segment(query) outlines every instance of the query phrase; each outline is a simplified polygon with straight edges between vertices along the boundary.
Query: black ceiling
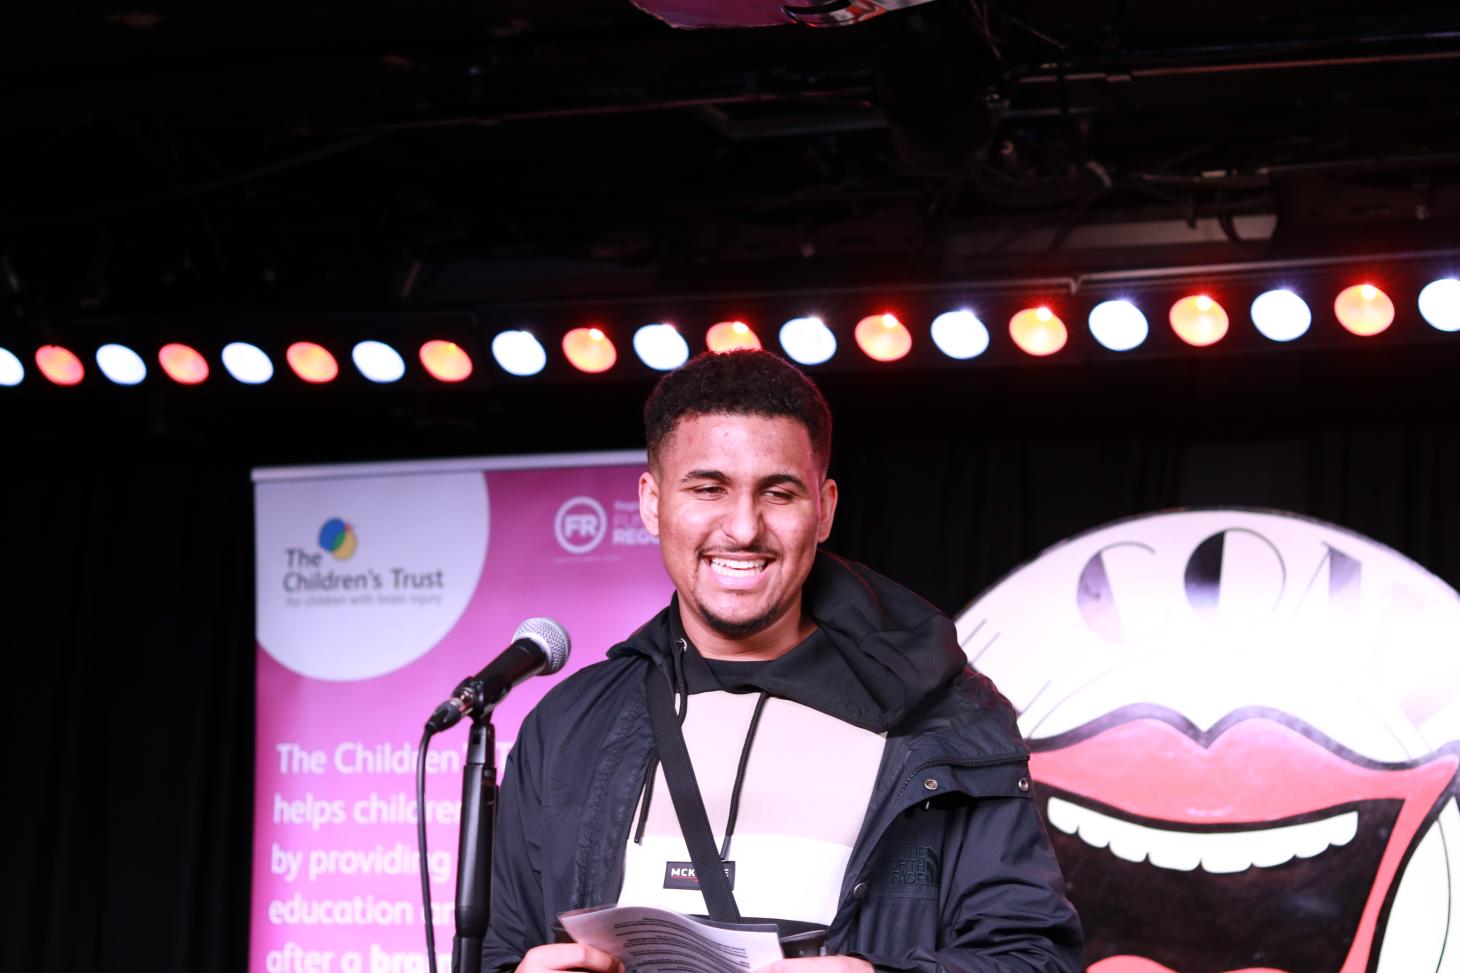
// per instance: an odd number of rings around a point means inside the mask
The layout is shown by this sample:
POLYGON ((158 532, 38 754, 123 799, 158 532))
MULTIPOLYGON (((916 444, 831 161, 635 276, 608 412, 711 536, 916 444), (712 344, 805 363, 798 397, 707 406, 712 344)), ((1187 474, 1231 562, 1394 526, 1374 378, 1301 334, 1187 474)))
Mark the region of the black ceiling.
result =
POLYGON ((1238 2, 1219 4, 937 1, 846 28, 675 31, 623 0, 347 4, 79 2, 0 14, 4 139, 0 159, 0 298, 15 316, 447 308, 551 298, 915 281, 1453 246, 1460 223, 1460 19, 1451 0, 1406 3, 1238 2))

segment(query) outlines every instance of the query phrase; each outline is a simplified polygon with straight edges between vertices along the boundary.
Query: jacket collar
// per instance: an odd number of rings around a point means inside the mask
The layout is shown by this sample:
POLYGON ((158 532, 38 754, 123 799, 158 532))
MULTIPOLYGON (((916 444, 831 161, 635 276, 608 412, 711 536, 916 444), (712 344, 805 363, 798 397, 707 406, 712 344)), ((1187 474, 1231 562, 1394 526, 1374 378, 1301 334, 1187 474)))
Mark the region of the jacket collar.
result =
MULTIPOLYGON (((801 703, 873 732, 890 731, 948 695, 955 676, 967 665, 950 620, 917 595, 863 566, 819 551, 803 592, 803 603, 817 625, 815 632, 785 655, 762 666, 728 689, 756 689, 801 703)), ((641 654, 668 671, 672 646, 681 636, 677 595, 667 608, 609 653, 610 657, 641 654)))

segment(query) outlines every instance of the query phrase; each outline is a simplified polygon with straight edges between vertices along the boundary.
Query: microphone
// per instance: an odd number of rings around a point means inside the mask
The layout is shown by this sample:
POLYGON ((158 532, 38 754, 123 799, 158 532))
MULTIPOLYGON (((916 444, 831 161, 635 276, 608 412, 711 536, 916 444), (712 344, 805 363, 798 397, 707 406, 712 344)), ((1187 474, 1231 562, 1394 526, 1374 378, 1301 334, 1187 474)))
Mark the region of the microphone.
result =
POLYGON ((512 643, 476 675, 466 678, 456 687, 451 698, 439 705, 425 724, 427 734, 435 734, 456 724, 465 716, 477 717, 493 708, 516 684, 533 675, 547 675, 559 671, 566 663, 570 650, 570 636, 559 623, 550 618, 534 617, 521 623, 514 634, 512 643))

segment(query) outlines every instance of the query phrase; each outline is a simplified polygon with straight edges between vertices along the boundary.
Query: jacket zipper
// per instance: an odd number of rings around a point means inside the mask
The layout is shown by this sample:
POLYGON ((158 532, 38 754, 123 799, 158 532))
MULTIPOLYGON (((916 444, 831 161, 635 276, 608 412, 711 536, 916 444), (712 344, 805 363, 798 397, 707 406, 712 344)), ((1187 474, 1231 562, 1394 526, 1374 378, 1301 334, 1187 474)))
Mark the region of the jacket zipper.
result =
POLYGON ((941 759, 924 762, 912 770, 904 781, 903 786, 918 774, 931 767, 938 766, 954 766, 969 769, 1018 763, 1028 759, 1028 755, 1018 752, 1013 752, 999 756, 982 758, 975 760, 947 759, 941 759))

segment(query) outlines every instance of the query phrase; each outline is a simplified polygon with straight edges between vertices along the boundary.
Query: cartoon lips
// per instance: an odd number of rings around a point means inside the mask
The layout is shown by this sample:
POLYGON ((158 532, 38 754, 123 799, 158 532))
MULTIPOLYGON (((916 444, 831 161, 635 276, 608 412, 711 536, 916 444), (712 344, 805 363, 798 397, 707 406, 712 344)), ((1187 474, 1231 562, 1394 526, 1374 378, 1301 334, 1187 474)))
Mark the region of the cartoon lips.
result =
POLYGON ((1115 713, 1078 730, 1035 743, 1032 770, 1068 888, 1087 928, 1086 961, 1092 973, 1359 973, 1370 968, 1398 874, 1455 775, 1460 758, 1442 752, 1402 765, 1377 763, 1352 753, 1286 713, 1250 710, 1228 716, 1206 733, 1165 708, 1143 707, 1115 713))

